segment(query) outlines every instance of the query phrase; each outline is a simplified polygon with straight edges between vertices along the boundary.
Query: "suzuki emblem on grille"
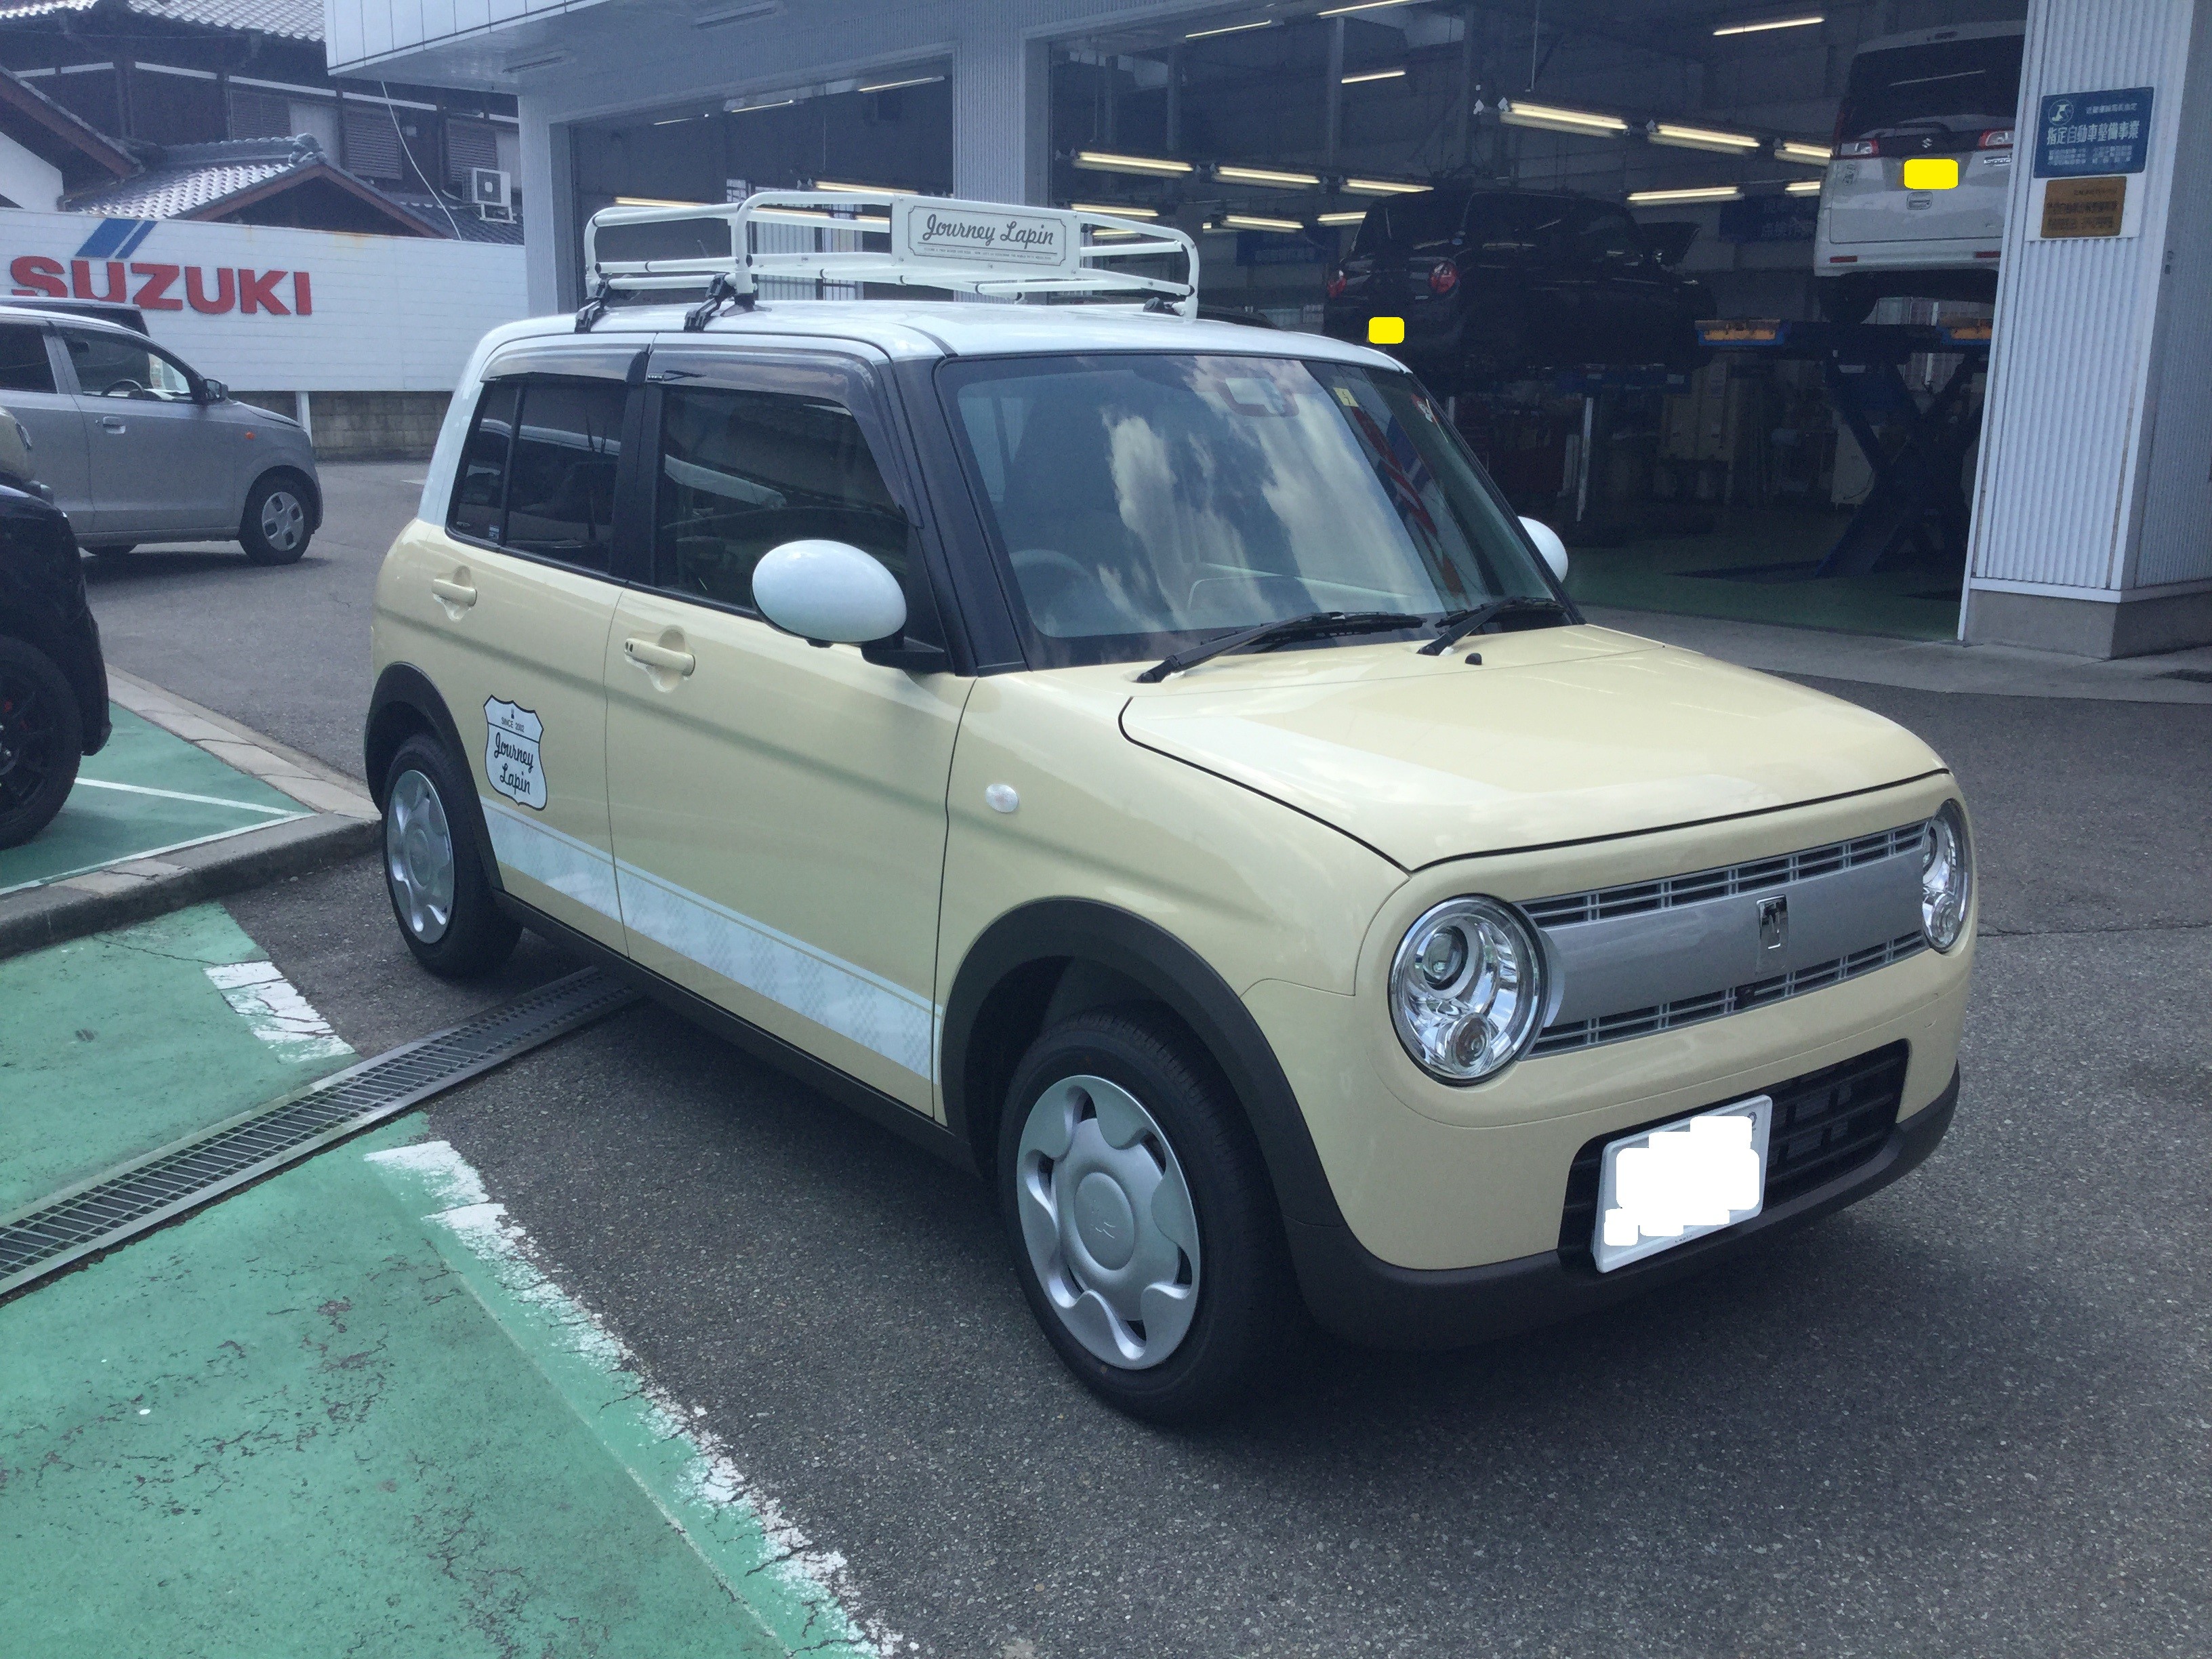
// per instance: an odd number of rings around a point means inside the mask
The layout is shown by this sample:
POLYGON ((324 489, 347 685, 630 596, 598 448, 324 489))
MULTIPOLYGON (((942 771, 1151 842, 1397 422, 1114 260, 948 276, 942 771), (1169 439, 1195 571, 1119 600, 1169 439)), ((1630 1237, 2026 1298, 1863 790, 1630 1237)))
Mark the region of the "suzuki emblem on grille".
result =
POLYGON ((1780 896, 1759 899, 1758 911, 1759 944, 1763 952, 1777 951, 1786 946, 1789 932, 1789 914, 1787 896, 1780 896))

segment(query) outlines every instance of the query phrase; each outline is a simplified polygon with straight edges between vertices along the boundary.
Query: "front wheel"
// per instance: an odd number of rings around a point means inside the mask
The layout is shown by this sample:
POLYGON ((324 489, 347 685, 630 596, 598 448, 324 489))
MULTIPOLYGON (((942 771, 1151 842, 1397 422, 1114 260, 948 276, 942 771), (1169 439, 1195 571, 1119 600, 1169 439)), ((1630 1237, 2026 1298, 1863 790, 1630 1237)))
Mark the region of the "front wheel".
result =
POLYGON ((498 909, 465 815, 467 773, 431 738, 418 735, 403 743, 385 774, 384 866, 389 898, 404 939, 420 964, 441 977, 458 980, 481 976, 498 968, 511 955, 520 932, 519 925, 498 909))
POLYGON ((57 815, 73 787, 82 756, 83 714, 64 675, 46 654, 22 641, 0 635, 0 848, 15 847, 33 838, 57 815))
POLYGON ((307 491, 297 477, 277 472, 258 481, 248 495, 239 538, 249 560, 257 565, 271 566, 296 562, 306 552, 313 533, 309 521, 307 491))
POLYGON ((1237 1103, 1202 1048, 1159 1010, 1142 1006, 1086 1014, 1052 1028, 1034 1042, 1016 1072, 1001 1123, 998 1184, 1015 1265, 1035 1316, 1064 1363, 1091 1389, 1118 1409, 1156 1421, 1186 1421, 1217 1413, 1249 1391, 1266 1358, 1296 1318, 1287 1255, 1270 1183, 1237 1103))

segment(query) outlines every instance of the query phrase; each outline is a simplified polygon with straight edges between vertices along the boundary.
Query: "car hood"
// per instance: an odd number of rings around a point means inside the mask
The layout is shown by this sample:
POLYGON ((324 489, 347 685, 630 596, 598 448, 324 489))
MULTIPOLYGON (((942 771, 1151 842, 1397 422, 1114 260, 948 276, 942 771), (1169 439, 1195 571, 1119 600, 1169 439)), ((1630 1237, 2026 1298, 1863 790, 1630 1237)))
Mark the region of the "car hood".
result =
POLYGON ((1132 742, 1229 779, 1336 827, 1408 870, 1449 858, 1618 836, 1782 808, 1901 782, 1943 768, 1921 740, 1881 716, 1788 682, 1610 630, 1578 626, 1480 637, 1481 666, 1465 662, 1465 647, 1431 658, 1402 643, 1225 659, 1131 697, 1121 712, 1122 730, 1132 742))

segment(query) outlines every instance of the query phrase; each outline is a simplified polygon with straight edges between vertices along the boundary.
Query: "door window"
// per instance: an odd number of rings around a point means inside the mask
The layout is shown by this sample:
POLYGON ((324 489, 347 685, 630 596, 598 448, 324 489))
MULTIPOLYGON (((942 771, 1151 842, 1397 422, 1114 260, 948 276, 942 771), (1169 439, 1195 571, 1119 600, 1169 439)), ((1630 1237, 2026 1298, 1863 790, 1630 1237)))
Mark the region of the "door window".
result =
POLYGON ((88 396, 137 398, 172 402, 191 402, 193 396, 191 378, 183 367, 146 343, 125 335, 66 330, 60 331, 74 368, 80 392, 88 396))
POLYGON ((751 573, 763 554, 788 541, 821 538, 848 543, 878 557, 904 585, 910 526, 884 482, 858 421, 840 404, 806 395, 714 388, 672 388, 664 393, 656 516, 656 584, 676 593, 752 611, 751 573))
POLYGON ((1592 207, 1585 210, 1580 222, 1575 227, 1575 252, 1577 263, 1617 270, 1641 264, 1644 249, 1636 226, 1626 213, 1615 209, 1592 207))
POLYGON ((42 329, 24 325, 0 325, 0 390, 24 392, 55 392, 56 386, 42 329))
POLYGON ((456 534, 600 573, 609 568, 614 495, 627 389, 617 382, 554 377, 524 377, 492 382, 486 389, 464 451, 448 525, 456 534))

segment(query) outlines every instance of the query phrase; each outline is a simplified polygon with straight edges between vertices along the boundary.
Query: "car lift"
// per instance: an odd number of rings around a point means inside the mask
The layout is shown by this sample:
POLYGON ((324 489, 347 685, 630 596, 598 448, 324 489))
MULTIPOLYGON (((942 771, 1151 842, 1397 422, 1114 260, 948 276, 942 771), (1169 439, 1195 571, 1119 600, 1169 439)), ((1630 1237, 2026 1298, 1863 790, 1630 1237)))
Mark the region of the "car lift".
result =
POLYGON ((1766 319, 1703 320, 1697 325, 1700 339, 1708 348, 1821 363, 1826 389, 1875 474, 1866 498, 1813 574, 1819 578, 1866 574, 1920 545, 1964 560, 1971 508, 1959 482, 1966 455, 1978 434, 1982 410, 1967 398, 1974 376, 1987 366, 1992 332, 1987 319, 1947 325, 1879 325, 1766 319), (1905 360, 1920 354, 1957 356, 1956 366, 1924 410, 1907 389, 1899 369, 1905 360), (1876 435, 1873 417, 1885 410, 1913 409, 1902 446, 1893 455, 1876 435))

